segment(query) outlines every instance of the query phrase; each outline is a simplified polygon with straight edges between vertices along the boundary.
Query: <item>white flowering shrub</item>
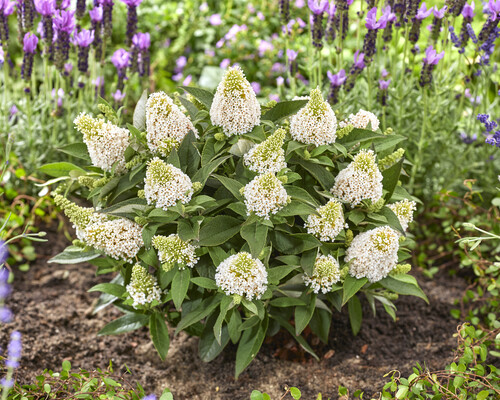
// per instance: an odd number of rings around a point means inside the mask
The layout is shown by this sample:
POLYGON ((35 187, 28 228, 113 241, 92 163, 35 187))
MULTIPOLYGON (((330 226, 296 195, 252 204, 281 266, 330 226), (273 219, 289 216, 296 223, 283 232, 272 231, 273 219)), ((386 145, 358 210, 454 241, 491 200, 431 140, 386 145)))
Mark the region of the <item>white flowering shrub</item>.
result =
POLYGON ((134 113, 134 124, 119 128, 119 116, 106 104, 106 115, 78 117, 75 122, 83 140, 64 149, 82 162, 53 164, 44 168, 59 185, 54 191, 55 201, 77 229, 78 239, 51 262, 68 263, 89 262, 97 267, 97 274, 112 274, 112 282, 99 284, 92 290, 104 292, 97 310, 113 303, 125 314, 102 329, 101 334, 117 334, 148 325, 154 345, 162 358, 166 357, 169 345, 168 325, 200 337, 200 358, 208 362, 216 357, 230 341, 238 345, 235 375, 239 375, 257 354, 265 338, 284 328, 311 354, 315 352, 300 334, 307 326, 324 341, 328 340, 332 315, 346 305, 354 334, 361 328, 363 299, 375 311, 377 301, 395 319, 395 300, 398 294, 426 297, 408 271, 409 251, 405 249, 416 204, 404 188, 405 177, 403 151, 397 147, 404 138, 390 132, 380 133, 375 115, 363 111, 355 116, 336 116, 317 88, 307 99, 260 105, 240 69, 228 70, 215 95, 205 90, 186 86, 187 97, 160 93, 142 97, 134 113))

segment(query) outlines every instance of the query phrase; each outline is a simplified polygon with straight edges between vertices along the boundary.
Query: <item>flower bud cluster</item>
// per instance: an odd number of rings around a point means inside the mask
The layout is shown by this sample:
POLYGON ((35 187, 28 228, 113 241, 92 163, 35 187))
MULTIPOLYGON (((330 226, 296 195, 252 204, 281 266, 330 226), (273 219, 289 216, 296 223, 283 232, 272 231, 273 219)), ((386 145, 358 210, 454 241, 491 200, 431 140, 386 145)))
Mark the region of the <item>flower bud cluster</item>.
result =
POLYGON ((161 290, 157 282, 157 279, 146 270, 146 268, 139 264, 134 264, 130 283, 126 287, 126 289, 133 301, 133 307, 137 309, 140 306, 150 305, 153 301, 161 301, 161 290))
POLYGON ((372 113, 365 110, 361 109, 355 114, 350 114, 346 120, 340 122, 339 125, 340 128, 343 128, 351 124, 354 128, 363 129, 367 129, 369 123, 372 131, 377 131, 380 124, 378 118, 372 113))
POLYGON ((325 256, 321 255, 316 258, 312 276, 305 274, 303 276, 304 283, 312 289, 314 293, 319 293, 320 291, 325 294, 331 291, 333 284, 337 283, 341 278, 340 273, 339 265, 336 259, 330 255, 325 256))
POLYGON ((403 200, 387 206, 395 213, 398 218, 402 228, 405 232, 407 230, 408 226, 413 220, 413 214, 416 209, 416 205, 415 201, 411 201, 407 199, 403 200))
POLYGON ((291 200, 281 182, 273 173, 269 172, 268 173, 257 176, 243 188, 244 203, 245 203, 247 210, 247 215, 249 215, 253 212, 258 216, 269 220, 271 214, 275 214, 282 208, 288 204, 291 200))
POLYGON ((101 119, 96 119, 85 113, 81 113, 74 121, 76 127, 83 135, 84 142, 87 146, 90 157, 94 166, 101 168, 103 171, 110 172, 115 168, 115 173, 122 173, 125 169, 125 151, 130 144, 129 135, 129 131, 101 119))
POLYGON ((359 234, 355 237, 346 252, 345 261, 349 263, 349 273, 358 279, 366 277, 371 282, 376 282, 386 277, 392 269, 396 266, 398 258, 399 240, 399 233, 388 226, 382 226, 359 234))
POLYGON ((185 265, 192 268, 198 262, 199 258, 195 253, 196 247, 184 241, 176 234, 172 234, 167 237, 159 235, 153 237, 152 242, 153 247, 158 251, 160 262, 165 263, 164 269, 170 270, 173 265, 177 264, 179 269, 185 269, 185 265))
POLYGON ((265 266, 260 260, 252 258, 250 254, 246 252, 240 252, 225 259, 217 268, 215 276, 215 280, 218 287, 228 295, 236 295, 245 296, 249 300, 260 298, 267 288, 267 272, 265 266))
POLYGON ((373 150, 366 150, 362 149, 353 159, 349 166, 340 172, 335 179, 335 185, 330 191, 339 199, 350 203, 352 207, 359 205, 363 199, 370 199, 374 205, 382 196, 382 175, 376 163, 375 156, 373 150))
POLYGON ((180 109, 166 93, 162 92, 157 92, 150 95, 147 102, 146 109, 147 142, 150 150, 155 154, 159 154, 163 156, 167 156, 173 148, 178 148, 183 139, 191 129, 198 138, 198 132, 191 121, 180 109))
POLYGON ((178 200, 185 204, 190 201, 193 193, 192 183, 189 177, 179 169, 170 164, 167 164, 158 157, 154 157, 148 164, 145 180, 144 193, 148 204, 155 204, 156 207, 166 210, 170 207, 175 206, 178 200))
POLYGON ((244 164, 251 170, 260 174, 268 172, 276 173, 280 171, 281 169, 286 168, 285 155, 283 147, 284 139, 286 133, 284 129, 279 129, 263 142, 250 149, 244 156, 244 164))
POLYGON ((308 233, 317 237, 322 241, 329 241, 333 242, 342 229, 346 226, 341 202, 334 199, 330 199, 327 204, 316 209, 316 214, 309 215, 305 224, 305 228, 307 228, 308 233))

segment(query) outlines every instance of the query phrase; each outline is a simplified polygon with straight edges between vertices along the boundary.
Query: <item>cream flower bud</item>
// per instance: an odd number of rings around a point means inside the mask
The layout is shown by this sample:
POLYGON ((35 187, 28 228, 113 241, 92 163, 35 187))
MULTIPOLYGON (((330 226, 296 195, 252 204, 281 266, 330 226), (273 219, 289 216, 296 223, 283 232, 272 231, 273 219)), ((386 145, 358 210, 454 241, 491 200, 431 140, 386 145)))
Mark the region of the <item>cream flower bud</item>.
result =
POLYGON ((342 128, 346 127, 347 125, 351 125, 355 128, 362 129, 367 129, 369 123, 372 131, 378 130, 380 124, 378 118, 372 113, 365 110, 361 109, 355 114, 350 114, 347 119, 339 123, 339 127, 342 128))
POLYGON ((136 308, 141 305, 142 306, 151 304, 154 300, 161 301, 161 291, 157 282, 157 279, 146 270, 146 268, 139 264, 135 264, 132 270, 132 274, 130 284, 126 285, 126 289, 132 299, 134 300, 133 307, 136 308))
POLYGON ((293 139, 299 142, 307 144, 313 144, 317 146, 334 143, 336 139, 337 119, 331 107, 323 98, 320 89, 318 88, 311 91, 309 102, 297 114, 291 118, 290 133, 293 139))
POLYGON ((329 241, 333 242, 335 238, 346 225, 343 212, 342 205, 340 202, 334 199, 330 199, 327 204, 316 209, 318 215, 314 214, 309 215, 305 224, 305 228, 307 228, 308 233, 317 237, 322 241, 329 241))
POLYGON ((184 204, 189 202, 193 193, 192 183, 189 177, 179 169, 170 164, 167 164, 159 158, 156 157, 149 161, 146 173, 144 191, 145 197, 149 205, 154 204, 158 208, 162 208, 166 210, 170 207, 174 206, 179 201, 184 204))
POLYGON ((346 252, 345 258, 345 262, 349 262, 349 274, 359 279, 365 277, 371 282, 376 282, 386 277, 397 264, 399 244, 399 233, 388 226, 383 226, 358 234, 353 240, 346 252))
POLYGON ((198 138, 198 132, 191 121, 180 109, 166 93, 162 92, 157 92, 150 95, 147 102, 146 109, 147 142, 149 148, 153 153, 165 156, 169 154, 173 148, 178 148, 184 138, 191 129, 198 138))
POLYGON ((112 258, 119 260, 121 259, 130 262, 135 258, 140 249, 144 246, 142 235, 142 227, 136 223, 124 218, 119 218, 114 220, 94 223, 86 227, 85 234, 87 243, 98 250, 102 251, 107 255, 112 258))
POLYGON ((382 196, 382 181, 383 177, 378 168, 373 150, 361 150, 354 158, 347 168, 341 171, 335 179, 335 186, 330 190, 333 195, 342 200, 350 203, 352 207, 360 203, 365 199, 370 199, 374 205, 382 196))
POLYGON ((153 247, 158 251, 160 262, 164 263, 165 268, 177 263, 179 268, 184 270, 185 266, 192 267, 198 262, 199 258, 195 254, 196 247, 184 241, 176 234, 172 234, 167 237, 159 235, 153 237, 152 242, 153 247))
POLYGON ((236 295, 245 296, 249 301, 254 298, 259 299, 267 288, 267 272, 265 266, 260 260, 252 258, 250 254, 246 252, 240 252, 225 259, 217 268, 215 276, 215 280, 218 287, 228 295, 236 295))
POLYGON ((408 226, 413 220, 413 214, 416 209, 416 203, 407 199, 403 200, 387 206, 395 213, 398 218, 402 228, 405 232, 407 230, 408 226))
POLYGON ((249 215, 253 212, 258 216, 268 220, 271 214, 275 214, 290 202, 290 198, 287 193, 281 181, 273 174, 269 172, 265 174, 256 176, 251 182, 246 185, 243 189, 244 202, 247 209, 247 215, 249 215))
POLYGON ((254 127, 260 123, 261 109, 254 91, 240 67, 236 66, 227 70, 222 80, 218 86, 211 106, 210 113, 211 121, 213 125, 222 127, 224 134, 229 137, 235 135, 240 135, 250 132, 254 127))
POLYGON ((281 169, 286 168, 285 153, 283 147, 284 139, 286 133, 284 129, 277 129, 274 133, 261 143, 251 148, 244 156, 244 164, 251 170, 260 174, 268 172, 276 173, 280 171, 281 169))
POLYGON ((129 136, 129 131, 101 119, 95 119, 85 113, 82 113, 74 120, 77 130, 83 134, 83 138, 86 145, 93 165, 102 169, 103 171, 110 172, 115 164, 115 173, 122 173, 125 169, 125 151, 128 147, 130 143, 129 136))
POLYGON ((325 256, 321 255, 316 258, 312 276, 305 274, 303 276, 304 283, 312 289, 316 293, 322 292, 323 293, 328 293, 332 288, 333 284, 337 283, 340 279, 340 271, 338 262, 333 256, 329 255, 325 256))

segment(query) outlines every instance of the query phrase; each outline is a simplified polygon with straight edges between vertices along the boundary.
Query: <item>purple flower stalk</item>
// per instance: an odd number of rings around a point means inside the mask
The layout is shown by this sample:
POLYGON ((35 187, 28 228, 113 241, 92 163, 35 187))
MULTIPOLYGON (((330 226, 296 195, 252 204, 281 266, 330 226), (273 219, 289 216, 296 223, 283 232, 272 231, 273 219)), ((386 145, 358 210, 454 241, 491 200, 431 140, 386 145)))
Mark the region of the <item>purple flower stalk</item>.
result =
POLYGON ((378 101, 379 101, 381 105, 385 107, 387 104, 387 102, 388 88, 391 82, 391 79, 386 80, 380 79, 379 82, 379 91, 377 95, 378 101))
POLYGON ((89 14, 91 22, 91 28, 94 33, 93 47, 95 50, 95 56, 96 60, 100 60, 102 56, 102 30, 103 10, 102 6, 92 8, 94 9, 89 10, 89 14))
POLYGON ((398 28, 402 26, 404 24, 406 11, 406 1, 404 0, 395 0, 394 5, 394 11, 397 17, 397 21, 395 25, 397 29, 398 28))
POLYGON ((489 0, 488 5, 488 9, 490 16, 483 26, 480 32, 478 37, 480 43, 485 42, 498 25, 500 21, 500 0, 489 0))
POLYGON ((61 72, 65 64, 69 57, 70 41, 70 36, 75 28, 74 11, 57 11, 53 20, 53 24, 56 34, 56 49, 55 60, 56 66, 61 72))
POLYGON ((341 37, 343 41, 346 37, 349 23, 349 7, 352 3, 352 0, 337 0, 336 3, 337 7, 337 11, 335 20, 337 33, 341 32, 341 37))
POLYGON ((308 0, 308 6, 312 13, 312 32, 311 30, 313 45, 320 51, 323 47, 323 41, 322 43, 323 35, 323 14, 328 10, 329 6, 328 0, 308 0))
POLYGON ((341 86, 345 83, 346 79, 346 74, 344 69, 342 69, 336 74, 331 73, 333 72, 327 71, 328 78, 330 81, 330 90, 328 99, 331 105, 338 103, 338 94, 341 86))
POLYGON ((33 0, 16 0, 17 13, 18 27, 19 40, 22 41, 25 33, 29 31, 33 28, 33 24, 35 11, 35 6, 33 0))
POLYGON ((21 335, 18 331, 14 331, 11 335, 11 340, 8 346, 7 351, 8 359, 5 363, 5 367, 14 369, 19 367, 19 361, 21 357, 22 346, 21 341, 21 335))
POLYGON ((150 71, 150 54, 149 49, 151 44, 150 35, 149 33, 145 33, 137 32, 132 39, 133 47, 132 62, 137 62, 137 68, 140 76, 149 75, 150 71))
POLYGON ((55 6, 55 0, 34 0, 35 8, 38 13, 42 16, 42 27, 43 32, 42 37, 45 43, 45 47, 44 52, 51 57, 53 52, 53 34, 54 36, 52 18, 56 11, 55 6))
POLYGON ((142 0, 122 0, 122 2, 126 4, 128 9, 127 16, 127 44, 130 46, 132 43, 132 39, 135 34, 137 30, 137 24, 138 20, 137 15, 137 7, 141 4, 142 0))
POLYGON ((9 38, 9 33, 8 16, 14 12, 14 3, 9 0, 0 0, 0 41, 3 47, 7 47, 7 43, 9 38))
POLYGON ((468 136, 465 132, 461 132, 460 134, 460 138, 464 144, 471 144, 475 142, 477 139, 477 134, 473 134, 472 136, 468 136))
POLYGON ((461 13, 466 3, 466 0, 451 0, 444 2, 449 5, 448 6, 448 13, 455 16, 459 16, 461 13))
POLYGON ((298 52, 291 49, 287 49, 286 53, 289 65, 289 67, 290 73, 292 77, 295 76, 298 71, 297 61, 296 61, 298 54, 298 52))
POLYGON ((408 0, 405 12, 405 22, 413 21, 415 17, 420 4, 420 0, 408 0))
POLYGON ((353 64, 349 72, 349 75, 345 83, 345 88, 346 92, 350 92, 353 88, 357 77, 366 66, 364 60, 366 55, 358 50, 354 54, 353 60, 353 64))
POLYGON ((327 11, 328 16, 327 20, 327 24, 325 33, 325 37, 328 43, 333 43, 336 37, 336 19, 337 21, 336 13, 336 9, 337 9, 336 5, 334 1, 331 1, 329 7, 327 11))
POLYGON ((123 93, 119 90, 115 91, 117 92, 112 93, 112 96, 114 100, 116 103, 120 103, 124 100, 126 93, 123 93))
POLYGON ((442 20, 444 17, 445 13, 447 9, 447 6, 444 6, 440 11, 437 7, 433 7, 433 13, 434 17, 433 22, 431 28, 430 38, 434 43, 438 40, 441 29, 442 24, 442 20))
POLYGON ((88 65, 89 47, 94 40, 94 31, 83 29, 75 35, 75 42, 78 48, 78 70, 83 73, 86 73, 88 70, 88 65))
POLYGON ((281 23, 286 26, 288 23, 290 19, 290 0, 279 0, 279 10, 281 23))
POLYGON ((104 37, 106 38, 110 38, 112 33, 112 13, 114 4, 113 0, 98 0, 99 4, 102 6, 103 12, 102 25, 103 23, 104 37))
POLYGON ((435 67, 438 63, 444 56, 444 51, 438 54, 431 44, 425 51, 425 56, 423 60, 423 66, 419 82, 420 86, 424 87, 431 84, 432 80, 432 72, 435 67))
POLYGON ((23 39, 23 52, 24 50, 23 62, 21 68, 21 74, 22 78, 28 81, 31 78, 33 63, 34 56, 38 42, 38 37, 34 34, 27 32, 23 39))
POLYGON ((418 41, 420 34, 422 22, 425 18, 429 17, 433 12, 434 8, 427 9, 426 3, 423 2, 415 16, 415 17, 412 21, 412 25, 409 34, 409 41, 415 45, 418 41))
POLYGON ((373 56, 376 52, 376 42, 379 29, 384 29, 387 25, 388 19, 392 19, 395 18, 395 14, 391 13, 390 5, 384 12, 378 22, 376 18, 377 10, 376 6, 370 9, 367 14, 365 27, 369 30, 365 36, 363 47, 363 51, 365 55, 367 62, 371 62, 373 56))
POLYGON ((123 90, 124 86, 124 80, 126 76, 126 70, 129 64, 131 57, 130 53, 125 50, 121 48, 115 51, 111 59, 112 63, 116 67, 118 74, 118 79, 117 90, 123 90))

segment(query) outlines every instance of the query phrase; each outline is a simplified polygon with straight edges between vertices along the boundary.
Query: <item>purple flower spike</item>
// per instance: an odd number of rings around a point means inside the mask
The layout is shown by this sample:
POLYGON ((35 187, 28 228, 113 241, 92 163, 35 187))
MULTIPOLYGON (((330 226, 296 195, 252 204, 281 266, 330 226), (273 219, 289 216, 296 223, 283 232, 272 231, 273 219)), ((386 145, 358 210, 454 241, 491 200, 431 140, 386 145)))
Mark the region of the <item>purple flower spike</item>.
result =
POLYGON ((432 6, 430 9, 427 9, 426 3, 424 1, 418 10, 416 17, 417 19, 422 20, 428 17, 433 13, 434 9, 432 6))
MULTIPOLYGON (((370 30, 380 29, 384 29, 386 27, 388 20, 389 17, 391 17, 390 6, 389 7, 388 14, 383 14, 381 18, 377 21, 376 16, 377 12, 377 8, 375 7, 371 8, 368 12, 367 14, 365 27, 370 30)), ((393 13, 394 17, 396 16, 393 13)))
POLYGON ((126 94, 121 92, 120 90, 115 91, 117 92, 112 93, 112 96, 115 101, 115 102, 119 103, 123 101, 125 97, 126 94))
POLYGON ((93 42, 94 38, 94 30, 89 30, 83 29, 75 35, 75 41, 78 47, 87 47, 93 42))
POLYGON ((76 13, 73 11, 58 11, 55 15, 53 20, 53 24, 55 29, 57 33, 64 32, 70 34, 72 33, 75 27, 74 14, 76 13))
POLYGON ((346 80, 346 74, 344 69, 342 69, 336 74, 331 73, 333 72, 327 71, 328 80, 329 79, 332 86, 339 87, 343 85, 346 80))
POLYGON ((440 10, 435 6, 433 9, 433 13, 435 18, 441 19, 443 18, 448 7, 446 6, 445 6, 440 10))
POLYGON ((355 53, 353 58, 354 62, 354 66, 358 69, 363 69, 365 68, 364 57, 365 56, 364 53, 360 53, 360 52, 358 49, 355 53))
POLYGON ((112 62, 115 67, 119 70, 121 70, 126 69, 130 61, 130 53, 129 53, 125 50, 121 48, 117 50, 116 50, 113 55, 111 59, 112 62))
POLYGON ((466 3, 462 11, 462 16, 465 18, 473 18, 475 15, 474 11, 475 7, 475 5, 474 1, 471 1, 471 4, 466 3))
POLYGON ((390 78, 389 80, 379 80, 379 86, 380 90, 387 90, 391 82, 390 78))
POLYGON ((37 12, 43 16, 51 16, 55 14, 56 9, 56 5, 55 0, 34 0, 35 8, 37 12))
POLYGON ((138 49, 143 51, 149 49, 150 45, 151 45, 150 34, 148 33, 143 33, 139 32, 134 35, 132 42, 138 49))
POLYGON ((37 46, 38 42, 38 37, 31 33, 29 32, 25 34, 23 41, 23 51, 26 53, 34 54, 36 51, 37 46))
POLYGON ((99 7, 95 7, 91 10, 89 10, 89 14, 91 21, 95 23, 97 22, 101 22, 103 18, 103 10, 102 6, 97 6, 99 7))
POLYGON ((438 54, 431 44, 426 50, 425 53, 426 57, 423 60, 424 64, 431 65, 437 65, 440 59, 441 60, 444 56, 444 51, 438 54))
POLYGON ((212 26, 218 26, 222 24, 221 14, 213 14, 208 18, 209 22, 212 26))
POLYGON ((320 15, 325 12, 329 9, 329 4, 328 0, 308 0, 308 4, 309 8, 314 14, 319 15, 320 15))
POLYGON ((298 52, 290 49, 287 49, 286 53, 289 61, 295 61, 298 55, 298 52))
POLYGON ((129 7, 137 7, 141 4, 143 0, 120 0, 129 7))
POLYGON ((495 22, 500 13, 500 0, 489 0, 488 5, 489 10, 491 14, 491 20, 495 22))
POLYGON ((3 16, 7 16, 11 15, 14 11, 14 2, 12 2, 8 0, 0 0, 0 14, 3 14, 3 16))

